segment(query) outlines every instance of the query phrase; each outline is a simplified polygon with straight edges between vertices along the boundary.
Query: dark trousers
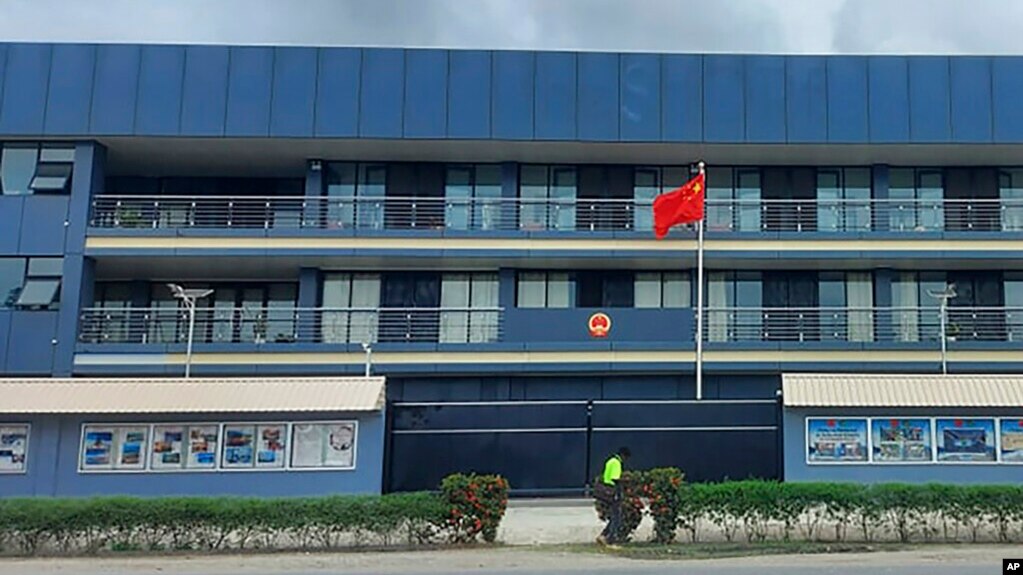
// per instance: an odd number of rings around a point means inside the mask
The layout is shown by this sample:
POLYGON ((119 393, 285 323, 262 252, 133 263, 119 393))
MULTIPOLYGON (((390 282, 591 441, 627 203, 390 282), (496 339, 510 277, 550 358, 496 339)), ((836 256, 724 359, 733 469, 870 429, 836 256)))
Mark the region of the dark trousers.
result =
POLYGON ((622 494, 620 488, 607 486, 608 491, 610 491, 608 501, 610 508, 610 515, 606 526, 601 534, 609 543, 615 543, 619 541, 622 529, 622 494))

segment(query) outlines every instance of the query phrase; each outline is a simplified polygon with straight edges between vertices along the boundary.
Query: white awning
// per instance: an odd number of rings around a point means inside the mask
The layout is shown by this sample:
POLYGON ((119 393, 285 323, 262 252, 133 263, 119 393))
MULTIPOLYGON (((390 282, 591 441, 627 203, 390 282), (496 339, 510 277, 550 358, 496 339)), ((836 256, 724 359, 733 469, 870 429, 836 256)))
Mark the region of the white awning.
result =
POLYGON ((783 374, 783 405, 789 407, 1017 407, 1023 405, 1023 375, 938 375, 856 374, 831 373, 827 374, 783 374))
POLYGON ((0 379, 0 414, 115 413, 235 413, 278 412, 332 412, 377 411, 383 408, 385 400, 385 377, 327 377, 323 378, 196 378, 188 379, 142 378, 0 379))

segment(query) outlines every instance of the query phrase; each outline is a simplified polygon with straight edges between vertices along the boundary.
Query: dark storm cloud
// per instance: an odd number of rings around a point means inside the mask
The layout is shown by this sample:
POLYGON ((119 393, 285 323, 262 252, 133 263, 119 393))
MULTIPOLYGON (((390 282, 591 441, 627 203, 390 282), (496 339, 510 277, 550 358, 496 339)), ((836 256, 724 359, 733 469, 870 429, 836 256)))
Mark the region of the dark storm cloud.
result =
POLYGON ((1023 1, 1015 0, 165 0, 0 0, 0 40, 397 46, 684 52, 864 53, 1023 53, 1018 30, 1023 24, 1023 1))

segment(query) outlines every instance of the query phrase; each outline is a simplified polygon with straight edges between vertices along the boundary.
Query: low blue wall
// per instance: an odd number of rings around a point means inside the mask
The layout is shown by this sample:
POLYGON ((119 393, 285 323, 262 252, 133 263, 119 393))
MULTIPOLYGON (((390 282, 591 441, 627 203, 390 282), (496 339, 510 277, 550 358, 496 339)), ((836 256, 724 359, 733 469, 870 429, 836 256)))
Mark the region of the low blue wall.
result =
POLYGON ((577 308, 555 309, 510 308, 505 311, 504 342, 547 342, 580 343, 604 342, 611 346, 617 343, 651 343, 660 342, 678 347, 693 348, 694 312, 692 308, 667 309, 663 308, 577 308), (595 338, 589 334, 588 320, 596 312, 604 312, 611 320, 611 329, 606 338, 595 338))
POLYGON ((858 409, 840 408, 818 409, 786 409, 783 415, 784 436, 783 440, 784 480, 790 482, 807 482, 812 481, 878 483, 888 482, 917 483, 997 484, 1004 483, 1018 484, 1023 476, 1023 465, 989 463, 867 464, 808 464, 806 454, 806 417, 889 417, 893 418, 916 417, 953 417, 958 418, 981 417, 1023 417, 1023 408, 997 409, 969 409, 965 408, 931 409, 858 409))
POLYGON ((144 416, 105 415, 89 416, 72 415, 58 416, 5 417, 0 425, 27 423, 31 425, 26 474, 0 474, 0 497, 23 496, 83 496, 116 494, 144 496, 198 495, 275 496, 303 496, 337 494, 376 494, 381 492, 385 425, 383 412, 370 414, 332 413, 315 415, 278 413, 254 415, 199 414, 186 416, 179 414, 144 416), (298 422, 305 421, 357 420, 356 468, 352 470, 214 471, 132 472, 128 471, 83 473, 78 470, 82 425, 86 423, 116 424, 121 423, 165 423, 298 422))

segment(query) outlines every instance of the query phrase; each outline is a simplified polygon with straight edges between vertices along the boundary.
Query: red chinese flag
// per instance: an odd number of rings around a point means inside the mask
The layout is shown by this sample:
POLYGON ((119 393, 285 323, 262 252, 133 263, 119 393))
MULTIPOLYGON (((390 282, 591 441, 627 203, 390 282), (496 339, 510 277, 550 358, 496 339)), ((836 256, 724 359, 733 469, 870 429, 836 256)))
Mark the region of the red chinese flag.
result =
POLYGON ((657 239, 662 239, 667 235, 670 228, 674 226, 703 220, 704 214, 705 178, 704 174, 699 174, 684 185, 670 192, 657 196, 653 202, 654 230, 657 239))

